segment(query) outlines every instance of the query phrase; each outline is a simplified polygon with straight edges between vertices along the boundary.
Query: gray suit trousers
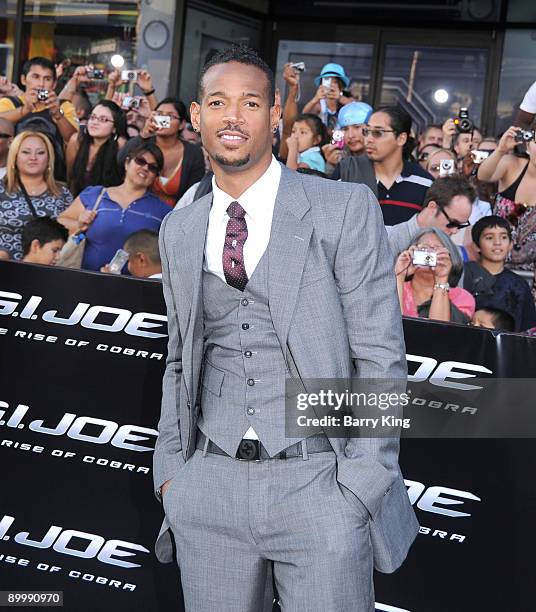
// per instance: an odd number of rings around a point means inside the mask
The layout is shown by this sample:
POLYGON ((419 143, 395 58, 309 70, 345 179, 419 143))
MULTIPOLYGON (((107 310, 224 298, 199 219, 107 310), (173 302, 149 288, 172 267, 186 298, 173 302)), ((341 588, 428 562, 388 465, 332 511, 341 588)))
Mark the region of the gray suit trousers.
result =
POLYGON ((197 451, 178 471, 163 497, 164 508, 175 539, 187 612, 260 612, 271 609, 265 594, 271 590, 266 583, 270 560, 274 562, 274 574, 283 612, 374 612, 373 559, 368 512, 356 496, 337 482, 337 460, 334 452, 312 453, 305 458, 273 459, 260 462, 239 461, 230 457, 197 451))

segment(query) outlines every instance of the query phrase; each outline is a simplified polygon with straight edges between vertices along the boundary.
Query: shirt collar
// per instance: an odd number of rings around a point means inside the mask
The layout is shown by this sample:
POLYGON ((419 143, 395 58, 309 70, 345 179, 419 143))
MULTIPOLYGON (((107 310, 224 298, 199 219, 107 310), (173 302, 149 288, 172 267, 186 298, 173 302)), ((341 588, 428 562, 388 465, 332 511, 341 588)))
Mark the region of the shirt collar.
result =
POLYGON ((238 201, 247 214, 255 221, 264 219, 267 211, 266 203, 271 203, 272 207, 275 203, 281 175, 281 164, 272 156, 271 163, 263 175, 253 184, 237 199, 233 198, 217 186, 214 175, 212 179, 213 195, 213 208, 225 215, 230 202, 238 201))

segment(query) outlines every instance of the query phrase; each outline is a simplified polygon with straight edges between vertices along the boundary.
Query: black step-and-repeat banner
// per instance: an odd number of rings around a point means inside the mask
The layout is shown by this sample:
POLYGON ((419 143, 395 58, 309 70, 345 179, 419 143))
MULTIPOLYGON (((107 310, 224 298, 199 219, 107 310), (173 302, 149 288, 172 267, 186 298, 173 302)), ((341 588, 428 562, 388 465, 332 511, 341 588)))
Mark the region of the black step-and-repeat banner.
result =
MULTIPOLYGON (((153 494, 151 464, 160 407, 161 384, 167 339, 165 311, 160 284, 150 281, 0 262, 0 586, 0 590, 64 590, 64 609, 75 612, 114 611, 181 612, 180 575, 175 565, 159 565, 152 551, 163 513, 153 494)), ((536 608, 532 575, 533 518, 536 511, 536 445, 533 440, 407 439, 402 441, 401 465, 422 530, 405 564, 395 575, 376 575, 377 611, 398 612, 530 611, 536 608)), ((481 374, 483 366, 496 378, 530 378, 535 373, 536 339, 421 321, 404 321, 410 370, 444 382, 481 374)))

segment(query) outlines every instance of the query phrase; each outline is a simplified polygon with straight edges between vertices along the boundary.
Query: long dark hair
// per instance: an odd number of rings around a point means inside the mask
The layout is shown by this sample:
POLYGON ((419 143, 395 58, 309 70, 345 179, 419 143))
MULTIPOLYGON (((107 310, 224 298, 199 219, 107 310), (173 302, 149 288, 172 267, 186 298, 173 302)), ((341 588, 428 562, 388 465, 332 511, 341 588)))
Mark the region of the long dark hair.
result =
MULTIPOLYGON (((122 183, 122 172, 117 163, 118 141, 120 137, 128 139, 126 118, 125 114, 118 105, 109 100, 102 100, 95 106, 102 106, 109 109, 113 117, 115 132, 99 149, 90 172, 89 185, 115 186, 122 183)), ((92 139, 86 129, 79 137, 79 149, 72 168, 69 174, 69 188, 75 198, 86 185, 85 178, 89 155, 89 151, 92 139)))
POLYGON ((412 119, 408 112, 399 105, 395 106, 388 106, 379 108, 375 111, 376 113, 381 112, 388 115, 390 118, 390 124, 397 138, 402 133, 407 133, 407 140, 402 149, 402 156, 404 161, 413 161, 412 152, 415 146, 415 141, 411 135, 412 119))

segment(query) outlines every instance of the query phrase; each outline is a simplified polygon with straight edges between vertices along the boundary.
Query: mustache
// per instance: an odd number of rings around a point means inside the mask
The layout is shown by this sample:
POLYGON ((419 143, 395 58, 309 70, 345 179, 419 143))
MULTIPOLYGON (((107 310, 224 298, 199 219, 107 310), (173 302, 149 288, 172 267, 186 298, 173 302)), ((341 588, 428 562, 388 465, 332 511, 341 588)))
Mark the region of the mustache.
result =
POLYGON ((249 133, 244 130, 238 126, 234 124, 233 124, 228 123, 227 126, 217 131, 217 133, 218 137, 221 133, 229 131, 237 133, 242 135, 246 137, 249 137, 249 133))

